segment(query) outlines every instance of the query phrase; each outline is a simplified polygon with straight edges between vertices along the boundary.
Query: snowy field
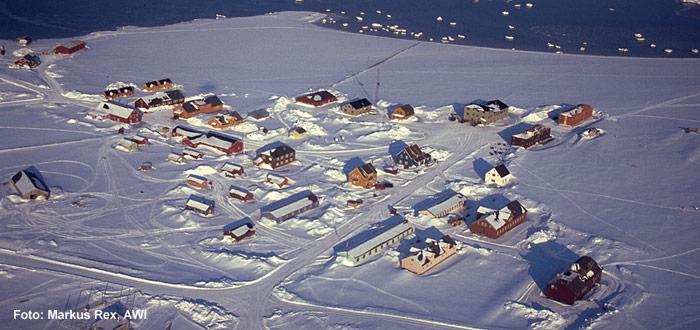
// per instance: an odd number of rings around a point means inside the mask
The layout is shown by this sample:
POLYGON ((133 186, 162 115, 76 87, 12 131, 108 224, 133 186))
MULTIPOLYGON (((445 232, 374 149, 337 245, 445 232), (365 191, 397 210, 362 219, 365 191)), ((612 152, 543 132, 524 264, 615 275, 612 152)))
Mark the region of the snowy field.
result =
MULTIPOLYGON (((76 309, 86 303, 97 309, 117 303, 150 311, 148 319, 132 322, 137 328, 279 329, 318 328, 430 328, 699 328, 700 290, 700 189, 700 136, 681 129, 700 125, 700 61, 692 59, 649 59, 562 55, 444 45, 345 33, 313 25, 322 15, 296 12, 237 19, 203 20, 155 28, 131 27, 84 36, 89 48, 70 56, 45 55, 36 71, 10 69, 8 57, 18 46, 10 42, 0 73, 0 178, 0 275, 2 286, 0 322, 12 329, 73 328, 87 323, 12 319, 12 310, 76 309), (180 142, 161 133, 161 128, 185 125, 206 131, 208 115, 175 121, 167 109, 144 114, 142 124, 126 128, 125 136, 144 135, 152 143, 131 154, 116 150, 118 124, 89 117, 107 86, 116 82, 140 84, 168 77, 189 97, 213 92, 239 114, 267 108, 270 119, 247 121, 224 132, 244 139, 246 153, 230 156, 208 149, 204 158, 177 165, 166 160, 169 153, 183 150, 180 142), (360 267, 346 267, 335 259, 334 247, 389 217, 390 204, 413 224, 419 237, 448 234, 458 242, 457 254, 422 276, 399 268, 398 254, 408 248, 405 240, 360 267), (482 205, 517 199, 529 210, 529 220, 495 241, 472 234, 466 225, 451 227, 446 220, 417 215, 413 208, 449 188, 482 205), (604 269, 602 282, 582 301, 568 307, 543 297, 541 287, 580 255, 591 255, 604 269), (378 68, 381 83, 374 113, 347 117, 336 104, 314 110, 294 103, 294 97, 310 90, 327 89, 344 101, 360 97, 374 98, 378 68), (477 99, 499 99, 511 105, 509 119, 492 126, 476 127, 447 120, 451 109, 477 99), (281 140, 297 150, 297 161, 274 172, 289 178, 292 184, 281 188, 266 182, 267 170, 252 165, 256 149, 281 140), (308 188, 321 198, 320 207, 280 224, 260 217, 260 207, 308 188), (388 174, 382 168, 392 163, 388 146, 398 140, 418 144, 436 159, 434 166, 388 174), (14 173, 32 164, 39 168, 53 193, 47 201, 22 201, 6 183, 14 173), (346 183, 343 167, 355 157, 374 163, 381 178, 395 185, 385 190, 361 189, 346 183), (510 137, 524 122, 552 127, 553 142, 526 150, 509 147, 510 137), (575 128, 559 127, 550 117, 560 105, 591 103, 601 114, 575 128), (222 236, 222 226, 246 216, 256 221, 256 236, 234 245, 222 236), (504 189, 486 186, 481 178, 485 166, 505 162, 516 179, 504 189), (203 217, 183 208, 192 193, 216 201, 215 214, 203 217), (388 120, 387 109, 406 102, 416 107, 416 116, 406 121, 388 120), (247 174, 236 178, 224 177, 217 169, 226 161, 243 165, 247 174), (197 191, 184 183, 188 174, 207 176, 213 189, 197 191), (230 184, 249 190, 256 198, 247 204, 227 197, 230 184), (591 141, 580 136, 585 127, 599 127, 607 133, 591 141), (286 135, 291 127, 303 127, 309 134, 298 139, 286 135), (361 209, 347 208, 347 199, 364 199, 361 209), (154 171, 138 171, 140 163, 152 162, 154 171)), ((65 40, 38 40, 29 47, 43 52, 65 40)))

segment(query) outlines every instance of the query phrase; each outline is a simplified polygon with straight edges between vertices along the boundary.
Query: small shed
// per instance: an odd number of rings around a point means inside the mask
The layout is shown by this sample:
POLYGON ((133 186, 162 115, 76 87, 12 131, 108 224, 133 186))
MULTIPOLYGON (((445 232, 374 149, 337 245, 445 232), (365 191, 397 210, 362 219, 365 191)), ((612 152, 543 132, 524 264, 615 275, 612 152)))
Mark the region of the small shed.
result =
POLYGON ((47 199, 50 197, 50 190, 45 182, 41 173, 33 165, 27 168, 18 172, 10 178, 10 182, 15 191, 24 199, 36 199, 40 197, 47 199))
POLYGON ((121 138, 114 147, 115 149, 126 152, 134 152, 138 151, 138 144, 130 139, 126 138, 121 138))
POLYGON ((197 160, 203 159, 205 154, 197 150, 189 148, 187 148, 182 151, 182 156, 183 156, 188 159, 197 160))
POLYGON ((171 153, 167 155, 167 160, 175 164, 180 165, 186 163, 185 157, 183 155, 175 153, 171 153))
POLYGON ((290 180, 287 177, 273 173, 268 173, 266 176, 266 182, 270 184, 272 184, 278 187, 278 188, 282 188, 290 184, 290 180))
POLYGON ((245 174, 243 166, 238 164, 227 162, 226 162, 221 166, 220 171, 223 175, 230 177, 234 177, 239 176, 245 174))

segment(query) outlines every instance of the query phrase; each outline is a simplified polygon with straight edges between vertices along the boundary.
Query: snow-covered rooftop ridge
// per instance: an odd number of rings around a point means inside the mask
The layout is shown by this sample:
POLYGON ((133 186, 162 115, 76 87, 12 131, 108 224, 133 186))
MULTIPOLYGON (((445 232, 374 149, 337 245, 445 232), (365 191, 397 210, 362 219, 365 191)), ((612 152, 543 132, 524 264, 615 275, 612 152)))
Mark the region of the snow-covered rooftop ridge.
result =
POLYGON ((515 137, 522 139, 529 139, 538 134, 546 130, 546 127, 540 124, 537 124, 532 127, 528 129, 523 132, 516 134, 512 135, 515 137))
POLYGON ((113 115, 117 117, 126 119, 134 112, 139 110, 123 105, 112 102, 101 102, 96 108, 96 110, 109 114, 113 115))
POLYGON ((376 247, 398 236, 402 233, 412 228, 412 225, 407 221, 396 221, 379 229, 379 231, 375 232, 373 236, 361 243, 347 250, 347 254, 353 258, 356 258, 376 247))
POLYGON ((452 191, 448 197, 444 198, 436 203, 430 207, 427 211, 434 215, 438 215, 443 213, 454 208, 463 206, 466 201, 467 197, 459 193, 452 191))

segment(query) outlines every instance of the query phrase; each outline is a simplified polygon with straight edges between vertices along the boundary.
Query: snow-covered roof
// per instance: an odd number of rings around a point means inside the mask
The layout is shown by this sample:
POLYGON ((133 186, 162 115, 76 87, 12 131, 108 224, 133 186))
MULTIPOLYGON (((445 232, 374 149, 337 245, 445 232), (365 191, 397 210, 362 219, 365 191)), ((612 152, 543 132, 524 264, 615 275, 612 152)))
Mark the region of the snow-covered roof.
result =
POLYGON ((187 181, 189 181, 193 182, 197 184, 203 184, 208 182, 208 179, 199 175, 191 174, 187 176, 187 181))
POLYGON ((101 102, 96 109, 96 110, 105 112, 112 115, 116 116, 120 118, 127 118, 135 111, 139 111, 136 109, 127 107, 123 105, 118 104, 111 102, 101 102))
POLYGON ((230 172, 235 171, 239 171, 243 169, 244 168, 240 165, 232 163, 227 162, 223 164, 221 168, 222 171, 228 171, 230 172))
POLYGON ((224 231, 226 232, 230 232, 235 236, 239 237, 244 235, 250 231, 255 229, 253 224, 252 222, 248 222, 242 223, 240 221, 236 221, 236 222, 230 224, 224 227, 224 231))
POLYGON ((174 134, 181 135, 187 137, 193 137, 201 135, 205 134, 204 133, 196 129, 179 125, 174 128, 173 127, 172 133, 174 134))
POLYGON ((229 193, 232 193, 238 196, 244 197, 249 194, 251 193, 245 189, 232 185, 229 188, 229 193))
POLYGON ((436 216, 445 212, 453 208, 458 204, 464 205, 466 201, 466 197, 464 195, 455 192, 455 194, 437 203, 431 207, 427 211, 432 215, 436 216))
POLYGON ((205 155, 201 152, 197 150, 189 148, 187 148, 182 151, 183 156, 184 155, 198 156, 202 156, 205 155))
POLYGON ((210 201, 203 198, 194 196, 190 196, 186 203, 186 206, 202 211, 206 211, 210 209, 213 205, 215 201, 210 201))
POLYGON ((412 228, 411 224, 406 221, 402 221, 397 223, 393 225, 389 225, 383 228, 381 232, 360 244, 348 250, 347 253, 350 257, 356 258, 377 246, 378 246, 385 242, 390 240, 404 232, 412 228))
POLYGON ((522 214, 528 212, 517 200, 509 203, 502 208, 496 211, 492 211, 482 218, 490 224, 493 228, 497 230, 507 223, 508 220, 512 217, 516 217, 522 214))
POLYGON ((84 42, 80 40, 72 40, 68 42, 61 45, 62 46, 66 48, 72 48, 84 44, 84 42))
POLYGON ((307 190, 290 196, 285 199, 278 201, 274 203, 275 207, 271 210, 267 210, 263 213, 268 213, 275 218, 280 218, 291 213, 306 207, 314 203, 318 199, 312 192, 307 190))
POLYGON ((546 127, 540 124, 536 124, 525 131, 517 134, 514 134, 513 137, 516 137, 522 139, 529 139, 538 134, 546 130, 546 127))
POLYGON ((188 139, 196 145, 200 143, 206 145, 218 148, 228 149, 235 143, 241 139, 231 136, 217 135, 209 133, 205 135, 196 136, 188 139))
POLYGON ((267 175, 267 179, 274 183, 280 183, 287 179, 285 176, 280 175, 273 173, 268 173, 267 175))
POLYGON ((589 105, 585 104, 579 104, 574 108, 572 109, 561 113, 560 116, 562 115, 565 116, 573 116, 589 108, 593 108, 589 105))

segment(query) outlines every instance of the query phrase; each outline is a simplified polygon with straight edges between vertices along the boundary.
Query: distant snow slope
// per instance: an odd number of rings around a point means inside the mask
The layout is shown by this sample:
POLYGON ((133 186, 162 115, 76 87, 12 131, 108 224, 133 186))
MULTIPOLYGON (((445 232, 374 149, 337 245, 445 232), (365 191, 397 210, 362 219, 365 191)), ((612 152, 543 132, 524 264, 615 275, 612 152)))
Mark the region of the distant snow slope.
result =
MULTIPOLYGON (((321 28, 309 23, 322 17, 312 13, 279 13, 257 17, 198 21, 157 28, 127 28, 84 36, 90 48, 69 57, 46 55, 35 73, 0 67, 0 130, 0 177, 6 179, 29 164, 39 167, 54 193, 48 201, 19 203, 8 185, 2 185, 0 205, 0 276, 14 288, 0 297, 3 315, 13 308, 38 309, 65 305, 67 298, 88 287, 125 287, 139 292, 134 306, 151 310, 152 320, 136 324, 145 328, 175 325, 186 328, 385 328, 549 328, 554 327, 657 328, 671 324, 697 329, 700 286, 700 220, 700 135, 685 133, 680 127, 700 127, 700 60, 612 58, 535 53, 424 43, 346 33, 321 28), (117 124, 89 119, 88 113, 95 107, 104 88, 116 82, 135 84, 168 77, 181 87, 186 96, 212 92, 240 114, 266 107, 272 118, 225 131, 245 139, 245 154, 230 156, 204 149, 205 159, 178 165, 166 161, 167 154, 183 150, 181 143, 157 132, 177 124, 168 110, 145 114, 141 128, 126 128, 125 137, 140 133, 152 141, 138 152, 126 153, 111 148, 121 137, 117 124), (450 234, 462 246, 458 254, 421 277, 398 268, 398 255, 408 249, 408 240, 394 246, 366 264, 352 269, 335 262, 333 248, 388 216, 389 204, 409 219, 423 238, 439 233, 450 234), (447 188, 463 193, 474 204, 488 205, 518 198, 529 211, 529 221, 495 241, 474 235, 464 226, 450 227, 447 220, 415 215, 412 208, 447 188), (602 283, 583 301, 567 307, 542 297, 541 288, 556 273, 584 254, 593 256, 605 269, 602 283), (307 90, 330 89, 342 100, 374 96, 378 67, 381 71, 380 102, 373 113, 353 118, 341 113, 337 104, 313 110, 290 102, 307 90), (499 99, 517 108, 507 121, 488 127, 474 127, 446 120, 450 110, 476 99, 499 99), (278 139, 296 148, 298 161, 277 171, 293 181, 282 189, 264 182, 268 171, 252 165, 253 151, 278 139), (281 224, 260 219, 260 206, 309 188, 321 198, 321 207, 281 224), (433 167, 391 175, 382 170, 391 160, 387 147, 396 139, 418 144, 438 161, 433 167), (381 178, 395 186, 381 191, 356 188, 344 182, 343 167, 354 157, 373 162, 381 178), (552 126, 553 142, 527 150, 509 148, 510 136, 524 122, 552 126), (576 128, 559 127, 551 118, 560 106, 588 102, 602 114, 576 128), (233 245, 222 237, 222 226, 245 216, 256 221, 256 237, 233 245), (483 168, 503 161, 517 179, 503 190, 482 185, 483 168), (190 194, 203 196, 216 202, 214 216, 203 218, 183 208, 190 194), (407 103, 416 107, 416 118, 409 121, 388 121, 385 110, 391 105, 407 103), (198 191, 185 185, 185 172, 206 175, 214 188, 198 191), (233 179, 214 172, 226 161, 244 165, 246 175, 233 179), (254 193, 256 201, 245 203, 227 198, 228 187, 233 184, 254 193), (579 137, 585 127, 601 127, 607 134, 590 141, 579 137), (61 284, 47 294, 20 283, 18 277, 29 283, 61 284), (292 126, 303 126, 310 134, 299 139, 286 136, 292 126), (347 208, 347 199, 364 199, 361 209, 347 208), (156 168, 144 173, 136 168, 147 160, 156 168)), ((3 318, 11 328, 28 329, 45 325, 3 318)), ((34 50, 47 50, 63 40, 36 40, 34 50)), ((210 114, 188 122, 203 129, 210 114)), ((112 302, 122 296, 114 292, 108 295, 112 302)), ((8 41, 8 54, 18 48, 8 41)), ((473 210, 468 210, 467 222, 473 221, 473 210)))

